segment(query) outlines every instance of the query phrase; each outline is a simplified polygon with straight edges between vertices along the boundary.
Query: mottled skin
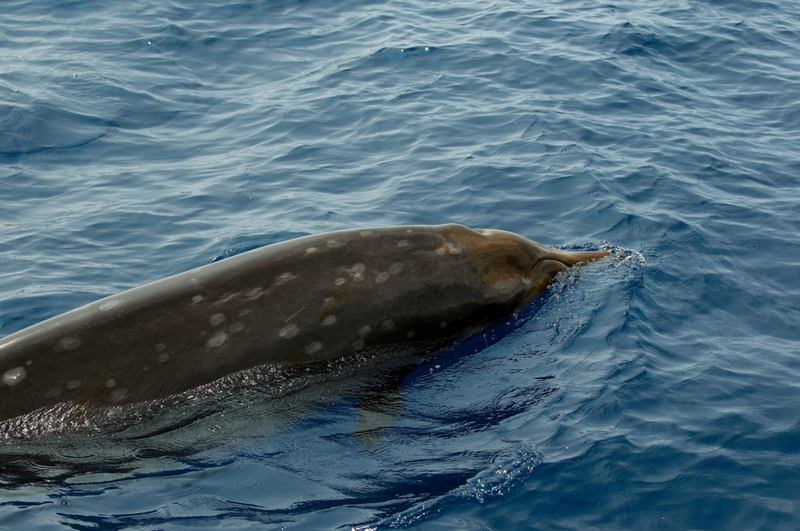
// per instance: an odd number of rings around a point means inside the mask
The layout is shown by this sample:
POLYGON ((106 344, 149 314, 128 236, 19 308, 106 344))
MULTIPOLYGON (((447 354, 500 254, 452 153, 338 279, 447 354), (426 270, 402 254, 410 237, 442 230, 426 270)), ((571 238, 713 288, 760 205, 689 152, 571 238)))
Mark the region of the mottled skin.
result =
POLYGON ((108 297, 32 326, 0 340, 0 421, 66 401, 94 404, 139 402, 173 395, 213 381, 227 374, 265 364, 298 364, 334 358, 372 347, 449 337, 489 325, 528 305, 543 291, 556 273, 573 264, 607 255, 607 251, 571 252, 545 247, 513 233, 491 230, 471 230, 458 224, 350 230, 305 237, 264 247, 108 297))

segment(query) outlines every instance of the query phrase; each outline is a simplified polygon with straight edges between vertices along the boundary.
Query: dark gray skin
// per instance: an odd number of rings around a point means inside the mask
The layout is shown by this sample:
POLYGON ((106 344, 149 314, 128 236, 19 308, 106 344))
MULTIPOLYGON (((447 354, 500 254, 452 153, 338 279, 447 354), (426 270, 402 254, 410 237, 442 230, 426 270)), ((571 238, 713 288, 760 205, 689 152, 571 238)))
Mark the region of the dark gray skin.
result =
POLYGON ((310 236, 264 247, 111 296, 47 320, 0 339, 0 421, 63 402, 95 405, 132 403, 172 396, 241 370, 267 364, 294 365, 336 358, 364 349, 452 337, 485 327, 527 306, 543 292, 556 273, 574 264, 608 255, 608 251, 572 252, 546 247, 515 234, 496 230, 473 230, 457 225, 357 229, 310 236))

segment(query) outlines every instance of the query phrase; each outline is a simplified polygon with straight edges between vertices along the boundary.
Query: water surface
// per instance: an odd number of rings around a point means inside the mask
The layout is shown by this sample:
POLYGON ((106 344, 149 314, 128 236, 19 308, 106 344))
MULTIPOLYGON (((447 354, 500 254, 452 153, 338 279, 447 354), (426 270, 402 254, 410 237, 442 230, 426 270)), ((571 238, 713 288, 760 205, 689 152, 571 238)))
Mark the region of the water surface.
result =
POLYGON ((0 499, 0 524, 31 529, 178 529, 222 526, 240 529, 796 529, 800 524, 800 333, 800 9, 789 1, 519 2, 188 2, 17 1, 5 1, 0 12, 0 336, 102 297, 250 249, 298 236, 352 227, 455 222, 514 231, 546 244, 570 248, 608 246, 618 257, 562 276, 535 306, 418 366, 368 369, 337 379, 315 381, 279 396, 229 395, 220 403, 181 403, 158 421, 181 428, 160 432, 154 424, 112 435, 87 428, 6 440, 0 499))

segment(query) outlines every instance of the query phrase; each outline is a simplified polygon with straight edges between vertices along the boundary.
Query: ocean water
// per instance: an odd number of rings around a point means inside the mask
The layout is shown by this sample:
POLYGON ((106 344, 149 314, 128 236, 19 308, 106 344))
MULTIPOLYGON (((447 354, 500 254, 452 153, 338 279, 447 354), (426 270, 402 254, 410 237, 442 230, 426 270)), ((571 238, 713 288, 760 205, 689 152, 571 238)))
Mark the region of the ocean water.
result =
POLYGON ((194 1, 4 0, 0 6, 0 337, 102 297, 263 245, 313 233, 356 227, 448 223, 509 230, 563 248, 610 248, 615 257, 563 274, 534 306, 412 368, 372 367, 335 378, 308 378, 279 397, 230 396, 213 407, 179 403, 159 425, 118 432, 83 430, 37 431, 0 440, 0 528, 15 529, 136 530, 221 529, 423 529, 428 530, 799 529, 800 518, 800 6, 787 0, 722 2, 697 0, 516 2, 194 1))

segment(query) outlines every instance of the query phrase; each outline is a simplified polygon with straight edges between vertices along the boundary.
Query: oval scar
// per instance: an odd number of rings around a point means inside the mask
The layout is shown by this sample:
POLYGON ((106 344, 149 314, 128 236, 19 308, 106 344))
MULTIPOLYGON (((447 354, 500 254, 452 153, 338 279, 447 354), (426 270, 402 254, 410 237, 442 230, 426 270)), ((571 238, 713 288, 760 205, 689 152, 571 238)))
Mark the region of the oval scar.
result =
POLYGON ((6 371, 3 375, 2 379, 5 384, 11 387, 17 385, 23 381, 26 376, 26 372, 24 367, 20 366, 6 371))
POLYGON ((317 341, 315 341, 307 345, 305 349, 307 354, 311 355, 316 353, 322 350, 323 346, 321 342, 317 341))
POLYGON ((100 305, 99 304, 99 309, 102 311, 107 311, 112 309, 121 304, 121 301, 117 299, 112 299, 114 300, 107 301, 100 305))
POLYGON ((81 339, 77 336, 69 336, 63 338, 56 344, 55 348, 56 352, 67 351, 73 350, 81 345, 81 339))
POLYGON ((207 345, 211 348, 218 348, 224 345, 227 341, 227 337, 226 333, 222 331, 218 331, 207 341, 207 345))
POLYGON ((284 339, 289 339, 293 338, 298 335, 299 331, 299 327, 295 324, 290 324, 283 328, 279 332, 279 336, 284 339))

